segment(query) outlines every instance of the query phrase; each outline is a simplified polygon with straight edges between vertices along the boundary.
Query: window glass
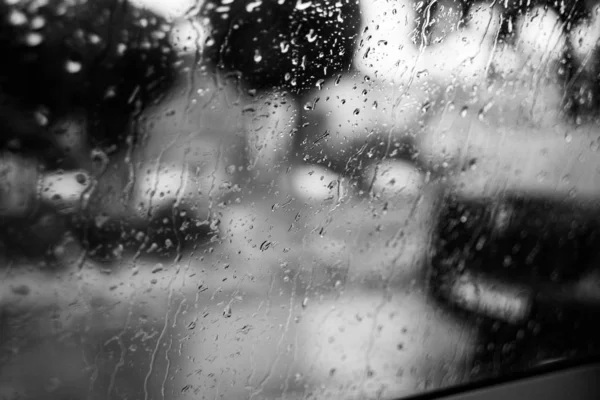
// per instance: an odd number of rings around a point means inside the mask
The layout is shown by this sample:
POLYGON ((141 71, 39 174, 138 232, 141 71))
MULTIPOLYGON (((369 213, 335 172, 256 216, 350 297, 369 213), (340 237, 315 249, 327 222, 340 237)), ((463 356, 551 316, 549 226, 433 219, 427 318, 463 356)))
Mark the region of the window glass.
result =
POLYGON ((0 327, 0 399, 257 399, 396 398, 533 369, 562 360, 582 360, 600 352, 597 317, 600 312, 600 132, 598 125, 600 6, 594 1, 572 1, 256 0, 0 0, 0 327))

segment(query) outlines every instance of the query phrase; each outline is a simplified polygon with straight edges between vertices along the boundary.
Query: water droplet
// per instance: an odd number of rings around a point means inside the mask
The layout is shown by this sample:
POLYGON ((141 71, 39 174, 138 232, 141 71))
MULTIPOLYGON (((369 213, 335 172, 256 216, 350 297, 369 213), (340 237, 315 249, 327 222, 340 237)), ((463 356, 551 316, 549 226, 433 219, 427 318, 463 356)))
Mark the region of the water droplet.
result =
POLYGON ((463 118, 467 116, 468 110, 468 106, 463 106, 465 107, 462 107, 460 112, 460 116, 463 117, 463 118))
POLYGON ((257 64, 258 63, 262 60, 262 56, 257 49, 256 51, 255 49, 254 60, 257 64))
POLYGON ((232 312, 231 305, 229 304, 224 308, 223 312, 223 316, 226 318, 230 318, 232 316, 232 312))
POLYGON ((25 41, 27 45, 32 47, 41 44, 43 40, 43 36, 39 33, 33 32, 34 33, 30 33, 25 37, 25 41))
POLYGON ((280 44, 280 48, 282 53, 287 53, 289 49, 289 43, 285 41, 282 41, 280 44))
POLYGON ((358 115, 360 112, 360 111, 357 107, 353 112, 354 115, 358 115))
POLYGON ((82 185, 86 185, 88 181, 86 174, 82 173, 77 173, 75 177, 77 182, 82 185))
POLYGON ((489 101, 483 106, 479 112, 478 117, 481 122, 484 118, 484 115, 491 109, 494 103, 493 101, 489 101))
POLYGON ((416 77, 419 78, 425 78, 429 76, 429 71, 426 69, 418 72, 417 71, 416 77))
POLYGON ((116 95, 116 91, 115 87, 114 87, 110 86, 112 87, 107 88, 105 92, 104 97, 106 99, 114 98, 116 95))
POLYGON ((44 110, 40 110, 35 112, 34 117, 37 123, 41 126, 47 126, 49 121, 48 119, 47 112, 44 111, 44 110))
POLYGON ((262 1, 260 0, 258 0, 247 4, 246 7, 247 12, 253 12, 256 8, 261 6, 262 5, 262 1))
POLYGON ((363 56, 363 59, 367 59, 369 57, 369 53, 371 49, 372 48, 368 47, 365 52, 363 56))
POLYGON ((90 33, 89 38, 90 43, 95 44, 97 44, 101 42, 102 40, 100 36, 96 34, 91 34, 90 33))
POLYGON ((69 60, 65 63, 65 67, 68 73, 76 73, 80 72, 82 68, 82 64, 79 62, 71 60, 69 60))
POLYGON ((335 86, 339 85, 339 84, 341 80, 342 75, 340 75, 342 74, 338 75, 334 82, 335 86))
POLYGON ((471 170, 475 170, 477 166, 477 159, 474 158, 469 161, 469 167, 471 170))
POLYGON ((303 3, 302 0, 298 0, 295 7, 297 10, 301 11, 306 9, 312 5, 312 1, 308 1, 303 3))
POLYGON ((541 183, 542 182, 544 181, 547 175, 548 174, 544 171, 543 171, 539 173, 538 173, 536 177, 537 177, 537 181, 541 183))
POLYGON ((306 308, 308 304, 309 299, 307 298, 309 297, 305 297, 302 302, 302 308, 306 308))
POLYGON ((9 22, 13 25, 22 25, 26 23, 27 19, 26 15, 19 11, 15 10, 13 10, 9 16, 9 22))
POLYGON ((573 138, 571 133, 569 132, 568 131, 565 135, 565 141, 566 143, 570 143, 572 142, 572 138, 573 138))
POLYGON ((478 113, 478 119, 479 121, 483 121, 485 116, 485 113, 483 109, 480 109, 478 113))
POLYGON ((117 46, 117 52, 119 55, 123 55, 127 50, 127 45, 126 45, 123 43, 119 43, 117 46))
POLYGON ((30 25, 32 29, 40 29, 45 26, 46 22, 43 16, 37 16, 33 18, 30 25))
POLYGON ((311 43, 315 41, 316 40, 318 36, 314 30, 312 29, 311 28, 309 32, 306 36, 307 40, 311 43))

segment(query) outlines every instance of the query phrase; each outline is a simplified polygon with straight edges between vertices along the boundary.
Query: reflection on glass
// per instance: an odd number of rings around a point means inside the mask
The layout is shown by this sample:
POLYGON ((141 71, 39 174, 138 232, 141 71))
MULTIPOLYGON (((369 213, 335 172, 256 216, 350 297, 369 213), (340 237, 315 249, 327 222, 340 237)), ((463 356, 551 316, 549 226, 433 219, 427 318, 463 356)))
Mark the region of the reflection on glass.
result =
POLYGON ((395 398, 530 369, 561 359, 578 360, 599 352, 599 333, 593 322, 600 311, 599 257, 600 141, 597 124, 598 25, 597 4, 433 1, 181 1, 168 4, 159 0, 43 1, 3 1, 0 28, 0 139, 0 397, 10 399, 194 399, 199 398, 258 399, 395 398))

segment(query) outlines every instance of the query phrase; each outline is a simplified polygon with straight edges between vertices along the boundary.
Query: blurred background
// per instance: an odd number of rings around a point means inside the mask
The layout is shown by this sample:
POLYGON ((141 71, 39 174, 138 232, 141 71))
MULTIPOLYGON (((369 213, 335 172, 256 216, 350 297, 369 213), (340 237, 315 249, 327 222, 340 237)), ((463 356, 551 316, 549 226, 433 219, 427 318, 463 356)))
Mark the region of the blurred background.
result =
POLYGON ((595 1, 519 2, 340 0, 221 0, 217 1, 105 0, 5 0, 0 6, 0 49, 4 54, 0 69, 1 179, 23 182, 35 173, 49 189, 40 193, 47 203, 19 220, 9 206, 15 193, 0 187, 0 399, 256 399, 395 398, 530 369, 562 359, 580 360, 600 350, 599 333, 593 323, 600 310, 598 259, 600 190, 599 69, 600 9, 595 1))

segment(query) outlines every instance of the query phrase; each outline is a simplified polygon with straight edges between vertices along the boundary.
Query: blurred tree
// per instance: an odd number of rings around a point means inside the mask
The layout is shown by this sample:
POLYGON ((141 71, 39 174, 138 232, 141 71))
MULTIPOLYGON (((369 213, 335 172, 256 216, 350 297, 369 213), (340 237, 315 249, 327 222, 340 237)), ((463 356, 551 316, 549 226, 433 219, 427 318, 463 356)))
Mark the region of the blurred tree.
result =
POLYGON ((90 119, 89 138, 99 144, 115 144, 127 135, 126 128, 134 111, 152 100, 173 82, 172 64, 174 59, 168 40, 169 26, 159 18, 145 11, 133 8, 124 0, 75 1, 53 0, 42 2, 27 0, 19 2, 4 2, 0 4, 0 49, 3 55, 0 67, 0 93, 4 104, 11 104, 15 107, 41 113, 50 122, 77 109, 83 109, 90 119))
POLYGON ((246 0, 223 5, 210 1, 205 4, 202 13, 210 19, 213 28, 210 34, 214 42, 207 50, 208 58, 216 65, 227 70, 241 72, 244 80, 256 88, 282 87, 293 92, 303 92, 314 87, 317 82, 349 68, 360 24, 358 0, 342 0, 331 2, 322 0, 312 1, 264 1, 246 0))

